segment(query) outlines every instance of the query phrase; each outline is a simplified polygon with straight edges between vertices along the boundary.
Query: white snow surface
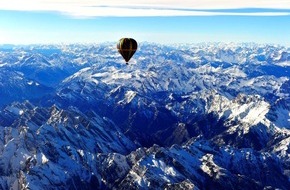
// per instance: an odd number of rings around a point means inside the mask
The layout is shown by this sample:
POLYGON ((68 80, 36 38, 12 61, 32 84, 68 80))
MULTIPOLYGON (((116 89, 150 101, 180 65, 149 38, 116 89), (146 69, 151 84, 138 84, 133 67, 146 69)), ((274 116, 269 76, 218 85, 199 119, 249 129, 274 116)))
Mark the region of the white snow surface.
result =
MULTIPOLYGON (((132 62, 127 67, 112 45, 87 47, 82 45, 69 46, 61 45, 62 49, 67 55, 56 55, 46 60, 44 56, 33 56, 20 50, 13 55, 13 59, 4 61, 5 55, 1 52, 0 63, 2 68, 24 64, 38 65, 40 69, 52 67, 65 68, 66 64, 76 68, 82 68, 62 81, 56 95, 63 100, 67 100, 69 107, 61 109, 56 106, 48 108, 26 108, 14 103, 0 111, 1 116, 13 120, 11 126, 0 125, 1 138, 0 145, 0 164, 3 175, 9 176, 10 180, 0 179, 14 188, 18 188, 18 180, 24 180, 23 185, 28 188, 39 189, 52 184, 57 185, 72 179, 72 176, 78 176, 82 182, 89 182, 93 175, 98 182, 111 185, 110 179, 128 179, 139 187, 150 190, 153 181, 161 184, 178 183, 188 174, 194 179, 200 179, 200 185, 204 182, 204 174, 216 179, 229 175, 233 168, 238 172, 245 173, 261 161, 264 165, 268 158, 274 166, 276 161, 286 167, 288 166, 290 145, 289 75, 282 69, 288 70, 289 64, 282 55, 287 49, 279 46, 248 44, 209 44, 168 46, 144 44, 140 45, 140 55, 136 54, 132 62), (176 134, 171 133, 172 138, 182 138, 186 139, 182 146, 174 145, 170 147, 160 148, 161 154, 157 155, 153 150, 141 147, 134 151, 140 144, 126 136, 112 118, 95 113, 97 109, 89 110, 90 118, 71 104, 75 99, 77 103, 83 98, 88 105, 102 100, 115 109, 126 107, 134 118, 134 108, 151 116, 152 122, 161 115, 164 107, 178 121, 167 129, 176 129, 176 134), (193 137, 186 131, 191 127, 196 127, 196 133, 207 127, 211 127, 211 121, 200 128, 198 121, 211 113, 217 121, 223 121, 223 131, 208 139, 201 133, 193 137), (250 134, 253 127, 257 128, 256 138, 269 147, 256 151, 251 145, 235 144, 236 139, 243 140, 244 135, 250 134), (228 135, 232 144, 243 148, 235 148, 228 145, 213 147, 207 142, 212 141, 218 146, 224 135, 228 135), (283 105, 274 107, 277 99, 285 100, 283 105), (283 73, 273 74, 271 68, 278 68, 283 73), (40 173, 42 177, 39 183, 40 173)), ((41 85, 34 80, 27 80, 25 74, 18 72, 17 79, 25 81, 26 85, 41 85)), ((129 127, 135 120, 127 122, 126 132, 131 132, 129 127)), ((284 175, 289 178, 289 173, 285 168, 284 175)), ((215 131, 214 127, 205 130, 215 131)), ((160 130, 154 137, 159 137, 160 130)), ((276 171, 284 170, 276 167, 276 171)), ((269 170, 266 166, 262 168, 269 170)))

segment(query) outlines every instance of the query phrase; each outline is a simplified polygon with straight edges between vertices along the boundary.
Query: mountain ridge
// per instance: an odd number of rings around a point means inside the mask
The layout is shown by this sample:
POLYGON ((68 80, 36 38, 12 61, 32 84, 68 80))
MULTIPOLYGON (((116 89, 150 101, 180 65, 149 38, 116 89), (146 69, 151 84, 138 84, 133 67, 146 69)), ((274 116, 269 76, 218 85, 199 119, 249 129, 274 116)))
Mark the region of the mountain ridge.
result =
POLYGON ((12 51, 0 51, 0 82, 3 86, 0 91, 6 98, 1 101, 0 119, 1 141, 0 160, 1 170, 0 185, 2 189, 16 188, 29 189, 216 189, 268 189, 275 188, 286 189, 290 186, 289 181, 290 111, 289 84, 290 80, 289 47, 254 44, 189 44, 170 46, 148 43, 140 44, 139 49, 128 66, 124 64, 113 44, 107 43, 91 46, 74 44, 74 45, 13 47, 12 51), (29 90, 35 85, 36 91, 29 90), (5 75, 11 76, 6 81, 5 75))

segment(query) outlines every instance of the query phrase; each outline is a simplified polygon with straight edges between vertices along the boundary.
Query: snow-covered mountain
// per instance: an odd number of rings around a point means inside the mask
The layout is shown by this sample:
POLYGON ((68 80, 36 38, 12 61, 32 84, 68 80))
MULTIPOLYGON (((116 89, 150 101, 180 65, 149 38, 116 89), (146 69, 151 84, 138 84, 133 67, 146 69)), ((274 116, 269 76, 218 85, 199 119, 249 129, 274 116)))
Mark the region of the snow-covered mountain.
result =
POLYGON ((0 153, 0 189, 18 188, 29 189, 259 189, 288 189, 290 185, 290 159, 289 155, 290 137, 290 48, 275 45, 210 43, 173 45, 169 46, 147 43, 141 43, 138 50, 127 66, 111 42, 106 44, 84 45, 79 44, 67 45, 11 46, 0 49, 0 92, 1 96, 0 127, 1 132, 0 153))

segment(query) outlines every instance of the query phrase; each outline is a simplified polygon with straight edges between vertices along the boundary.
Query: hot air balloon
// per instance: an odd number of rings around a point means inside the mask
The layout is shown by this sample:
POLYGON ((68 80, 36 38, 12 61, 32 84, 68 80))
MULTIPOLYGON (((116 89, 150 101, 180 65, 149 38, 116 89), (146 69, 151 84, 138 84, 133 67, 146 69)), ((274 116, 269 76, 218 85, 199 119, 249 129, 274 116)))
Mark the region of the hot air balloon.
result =
POLYGON ((121 38, 118 43, 117 46, 118 51, 122 56, 125 59, 126 63, 127 65, 129 61, 136 51, 137 49, 137 42, 132 38, 121 38))

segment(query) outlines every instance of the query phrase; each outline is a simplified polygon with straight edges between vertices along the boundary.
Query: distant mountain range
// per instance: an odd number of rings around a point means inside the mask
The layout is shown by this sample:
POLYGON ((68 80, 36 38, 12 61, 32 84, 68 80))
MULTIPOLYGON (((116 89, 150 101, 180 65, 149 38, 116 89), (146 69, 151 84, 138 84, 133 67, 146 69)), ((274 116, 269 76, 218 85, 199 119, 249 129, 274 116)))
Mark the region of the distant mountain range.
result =
POLYGON ((251 43, 237 44, 209 43, 193 44, 163 45, 144 42, 140 44, 138 50, 127 66, 112 43, 89 45, 76 44, 66 45, 34 45, 24 46, 4 45, 0 47, 0 189, 169 189, 289 189, 290 183, 290 48, 273 45, 263 45, 251 43))

